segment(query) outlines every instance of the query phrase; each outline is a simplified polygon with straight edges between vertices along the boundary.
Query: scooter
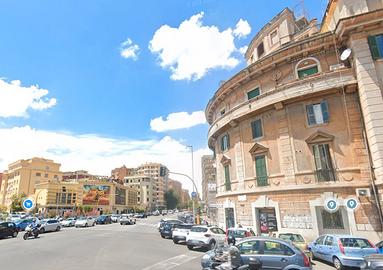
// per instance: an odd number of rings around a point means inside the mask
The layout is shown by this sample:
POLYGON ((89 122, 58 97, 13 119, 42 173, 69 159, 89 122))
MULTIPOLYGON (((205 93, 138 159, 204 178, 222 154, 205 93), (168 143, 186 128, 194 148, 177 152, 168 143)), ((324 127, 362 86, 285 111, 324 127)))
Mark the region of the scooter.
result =
POLYGON ((25 230, 25 234, 23 235, 23 239, 26 240, 31 237, 37 238, 40 232, 40 224, 36 225, 33 224, 29 225, 28 225, 25 230))

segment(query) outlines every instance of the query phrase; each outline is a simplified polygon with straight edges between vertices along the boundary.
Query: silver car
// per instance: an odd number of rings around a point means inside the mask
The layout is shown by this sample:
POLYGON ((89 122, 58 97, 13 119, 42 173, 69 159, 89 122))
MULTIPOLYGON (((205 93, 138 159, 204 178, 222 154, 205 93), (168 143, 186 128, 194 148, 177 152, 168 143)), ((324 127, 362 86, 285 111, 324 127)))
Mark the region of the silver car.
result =
POLYGON ((61 225, 59 221, 55 219, 47 219, 49 220, 44 220, 41 222, 40 233, 42 233, 52 231, 60 231, 61 227, 61 225))

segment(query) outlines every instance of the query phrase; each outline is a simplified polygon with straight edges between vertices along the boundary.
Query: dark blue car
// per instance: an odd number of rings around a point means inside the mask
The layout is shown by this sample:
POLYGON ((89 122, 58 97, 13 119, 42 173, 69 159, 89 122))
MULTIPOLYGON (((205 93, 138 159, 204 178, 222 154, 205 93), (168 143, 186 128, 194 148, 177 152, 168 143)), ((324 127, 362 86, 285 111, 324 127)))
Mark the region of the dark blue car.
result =
POLYGON ((34 223, 34 220, 32 219, 22 219, 24 220, 20 220, 16 222, 15 221, 16 227, 18 230, 19 231, 24 231, 27 226, 34 223))

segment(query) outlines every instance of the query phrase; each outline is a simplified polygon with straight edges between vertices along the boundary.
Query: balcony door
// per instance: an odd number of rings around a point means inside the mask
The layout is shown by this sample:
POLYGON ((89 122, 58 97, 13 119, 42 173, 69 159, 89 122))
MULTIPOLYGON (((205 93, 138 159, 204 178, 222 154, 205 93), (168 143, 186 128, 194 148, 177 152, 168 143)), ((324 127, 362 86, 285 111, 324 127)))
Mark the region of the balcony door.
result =
POLYGON ((313 145, 313 151, 316 169, 315 173, 318 182, 322 182, 335 181, 335 176, 330 153, 328 144, 315 144, 317 145, 313 145))

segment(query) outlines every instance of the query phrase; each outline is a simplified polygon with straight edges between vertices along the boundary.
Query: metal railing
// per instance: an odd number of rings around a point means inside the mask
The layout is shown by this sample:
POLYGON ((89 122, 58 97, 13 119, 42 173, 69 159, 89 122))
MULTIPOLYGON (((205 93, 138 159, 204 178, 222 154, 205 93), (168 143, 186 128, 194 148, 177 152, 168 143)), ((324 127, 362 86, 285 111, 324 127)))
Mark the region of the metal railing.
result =
POLYGON ((267 186, 269 185, 268 181, 268 177, 266 176, 258 177, 257 175, 256 180, 257 186, 267 186))

